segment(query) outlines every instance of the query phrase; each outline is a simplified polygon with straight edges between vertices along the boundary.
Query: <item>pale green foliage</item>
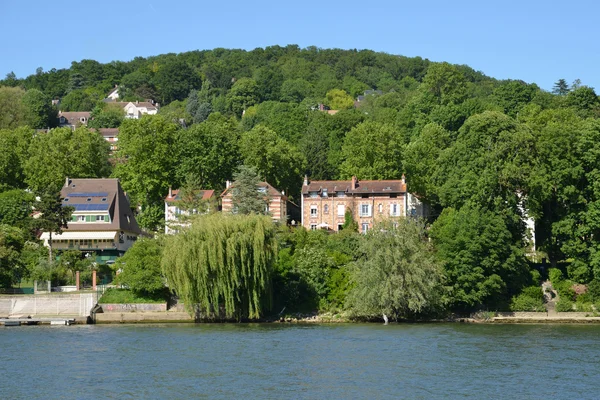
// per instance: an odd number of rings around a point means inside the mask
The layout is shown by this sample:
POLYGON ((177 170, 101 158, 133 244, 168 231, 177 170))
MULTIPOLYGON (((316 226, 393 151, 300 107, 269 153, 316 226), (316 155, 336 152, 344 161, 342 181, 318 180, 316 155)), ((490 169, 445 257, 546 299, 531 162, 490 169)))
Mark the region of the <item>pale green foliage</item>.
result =
POLYGON ((69 128, 57 128, 45 134, 40 134, 34 137, 29 148, 29 158, 25 163, 26 181, 34 192, 58 192, 63 185, 66 177, 75 178, 96 178, 107 177, 110 173, 110 165, 108 161, 109 145, 100 135, 84 127, 80 127, 73 131, 69 128))
POLYGON ((340 110, 349 109, 353 107, 354 103, 354 99, 343 90, 337 89, 332 89, 326 93, 326 104, 333 110, 340 110))
POLYGON ((440 303, 441 295, 442 271, 434 256, 433 249, 424 236, 424 226, 416 220, 400 219, 396 226, 391 222, 384 222, 369 232, 362 242, 361 250, 364 255, 352 265, 350 279, 353 286, 348 295, 347 303, 354 316, 367 318, 381 317, 383 313, 394 319, 406 318, 434 310, 440 303))
POLYGON ((402 163, 401 159, 402 149, 402 142, 397 132, 392 125, 373 122, 363 122, 352 129, 346 136, 342 151, 345 159, 339 168, 342 179, 348 179, 354 175, 362 179, 400 179, 402 163))
POLYGON ((236 116, 240 116, 245 109, 257 103, 258 101, 258 87, 256 81, 250 78, 242 78, 236 81, 227 95, 227 101, 229 108, 236 116))
POLYGON ((246 318, 254 319, 259 318, 271 308, 271 277, 276 251, 275 228, 269 217, 254 215, 249 216, 215 214, 200 217, 193 222, 190 228, 180 234, 168 237, 163 252, 162 267, 169 286, 197 317, 237 319, 246 318))
POLYGON ((25 93, 22 88, 0 87, 0 129, 13 129, 24 124, 27 112, 26 106, 22 103, 22 99, 25 93))

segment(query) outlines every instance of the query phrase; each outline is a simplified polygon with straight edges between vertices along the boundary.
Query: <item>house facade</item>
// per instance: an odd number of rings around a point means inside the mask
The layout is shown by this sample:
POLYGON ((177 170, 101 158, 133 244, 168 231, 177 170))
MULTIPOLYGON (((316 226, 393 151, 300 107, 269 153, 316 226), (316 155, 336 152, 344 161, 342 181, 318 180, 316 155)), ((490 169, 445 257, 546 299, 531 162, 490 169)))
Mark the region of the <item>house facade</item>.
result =
POLYGON ((302 216, 301 223, 307 230, 323 229, 336 232, 342 229, 345 219, 346 212, 350 212, 354 220, 358 223, 359 231, 364 233, 373 228, 374 224, 385 219, 404 217, 408 216, 423 217, 427 216, 427 208, 417 197, 407 192, 404 175, 401 180, 378 180, 360 181, 355 177, 348 181, 309 181, 306 176, 302 187, 301 202, 302 216))
POLYGON ((97 129, 96 129, 109 144, 111 153, 115 152, 117 149, 118 136, 119 132, 119 128, 99 128, 97 129))
MULTIPOLYGON (((117 179, 71 179, 67 178, 61 191, 62 205, 74 207, 73 213, 66 229, 60 234, 52 233, 52 244, 54 250, 77 250, 95 257, 95 261, 99 263, 105 263, 122 255, 135 243, 141 232, 131 209, 130 204, 117 179)), ((50 234, 44 231, 41 236, 45 246, 49 245, 50 234)))
MULTIPOLYGON (((263 194, 267 204, 265 212, 269 214, 275 222, 287 223, 288 215, 288 199, 283 192, 281 192, 268 183, 266 182, 260 182, 256 190, 263 194)), ((221 193, 222 205, 222 212, 229 213, 234 212, 233 196, 233 192, 235 189, 235 182, 233 183, 226 181, 226 189, 221 193)))
POLYGON ((141 102, 137 101, 126 103, 123 107, 125 111, 125 118, 135 119, 139 119, 143 114, 153 115, 157 114, 160 106, 156 103, 150 102, 141 102))
POLYGON ((183 199, 182 199, 180 190, 172 190, 170 187, 168 195, 165 199, 165 234, 172 234, 179 233, 180 228, 190 225, 182 220, 182 217, 210 212, 211 208, 216 209, 217 200, 215 195, 214 190, 201 190, 194 194, 196 198, 206 203, 206 210, 185 210, 180 208, 180 205, 183 199))

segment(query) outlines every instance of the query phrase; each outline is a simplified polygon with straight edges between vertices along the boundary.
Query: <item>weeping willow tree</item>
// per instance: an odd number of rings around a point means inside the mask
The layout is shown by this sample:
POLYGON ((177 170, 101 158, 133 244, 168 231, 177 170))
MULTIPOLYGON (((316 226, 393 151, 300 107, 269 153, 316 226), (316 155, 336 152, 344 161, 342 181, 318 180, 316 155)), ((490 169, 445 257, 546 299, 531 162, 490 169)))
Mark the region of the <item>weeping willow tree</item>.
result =
POLYGON ((191 226, 182 233, 168 238, 163 252, 162 267, 169 286, 184 302, 189 311, 194 313, 197 318, 216 319, 231 319, 258 318, 271 307, 271 282, 272 268, 276 253, 275 228, 270 217, 255 215, 225 215, 218 213, 199 217, 194 220, 191 226))

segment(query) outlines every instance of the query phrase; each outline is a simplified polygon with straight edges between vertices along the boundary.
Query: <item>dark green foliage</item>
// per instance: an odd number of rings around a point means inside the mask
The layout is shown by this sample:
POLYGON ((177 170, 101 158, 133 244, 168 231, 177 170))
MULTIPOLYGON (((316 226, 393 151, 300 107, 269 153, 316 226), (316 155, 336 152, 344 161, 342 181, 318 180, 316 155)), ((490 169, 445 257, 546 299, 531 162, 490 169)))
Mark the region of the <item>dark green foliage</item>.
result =
POLYGON ((62 98, 58 108, 62 111, 92 111, 93 109, 101 99, 100 97, 89 93, 83 90, 74 90, 69 92, 66 96, 62 98))
POLYGON ((522 292, 518 296, 514 296, 511 301, 510 308, 511 311, 540 312, 546 311, 544 303, 544 299, 541 287, 537 286, 525 287, 522 292))
POLYGON ((98 301, 99 304, 118 304, 155 303, 164 303, 167 301, 166 296, 162 292, 152 295, 137 293, 127 289, 109 288, 104 293, 98 301))
POLYGON ((557 302, 556 307, 556 311, 559 312, 571 312, 575 311, 573 302, 571 300, 567 299, 562 299, 557 302))
POLYGON ((9 287, 14 283, 18 282, 23 268, 23 263, 20 256, 22 250, 25 242, 25 235, 21 229, 4 224, 0 224, 0 287, 4 288, 9 287))
POLYGON ((118 128, 121 124, 125 117, 125 113, 123 109, 119 106, 113 106, 108 103, 104 103, 100 106, 96 106, 92 111, 90 120, 88 123, 88 128, 118 128))
POLYGON ((563 96, 569 93, 569 87, 566 81, 566 80, 561 78, 554 84, 552 93, 562 96, 563 96))
POLYGON ((197 71, 180 58, 168 61, 163 65, 159 66, 154 78, 154 82, 156 86, 162 103, 168 103, 177 100, 182 100, 187 97, 191 90, 201 88, 201 80, 197 71))
POLYGON ((126 253, 115 262, 115 267, 123 270, 117 277, 115 283, 122 285, 126 285, 135 295, 152 296, 164 291, 165 287, 165 282, 161 270, 161 265, 162 249, 160 241, 155 239, 142 239, 137 241, 126 253))
POLYGON ((37 89, 30 89, 23 96, 22 101, 26 109, 25 119, 28 126, 35 129, 44 129, 56 126, 57 122, 57 109, 52 105, 50 97, 37 89))
POLYGON ((32 212, 35 200, 35 196, 32 194, 22 190, 15 189, 3 192, 0 192, 0 224, 4 224, 26 229, 31 227, 33 220, 30 216, 32 212))
POLYGON ((233 174, 233 186, 230 190, 232 194, 232 213, 237 214, 245 215, 252 214, 265 214, 268 203, 265 193, 259 190, 261 180, 255 168, 244 165, 239 167, 239 171, 233 174))

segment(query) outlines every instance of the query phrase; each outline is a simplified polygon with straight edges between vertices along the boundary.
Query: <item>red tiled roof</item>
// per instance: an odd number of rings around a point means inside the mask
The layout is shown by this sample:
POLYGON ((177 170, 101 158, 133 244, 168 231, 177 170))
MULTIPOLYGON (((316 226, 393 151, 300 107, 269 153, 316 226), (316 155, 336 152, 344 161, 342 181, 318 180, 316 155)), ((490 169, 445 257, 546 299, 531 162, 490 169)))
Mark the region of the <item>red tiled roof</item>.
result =
MULTIPOLYGON (((165 201, 168 202, 176 202, 181 200, 181 197, 179 196, 180 190, 172 190, 171 192, 171 196, 166 195, 165 201)), ((201 200, 208 200, 214 196, 214 190, 201 190, 197 192, 199 193, 198 194, 201 198, 201 200)))

